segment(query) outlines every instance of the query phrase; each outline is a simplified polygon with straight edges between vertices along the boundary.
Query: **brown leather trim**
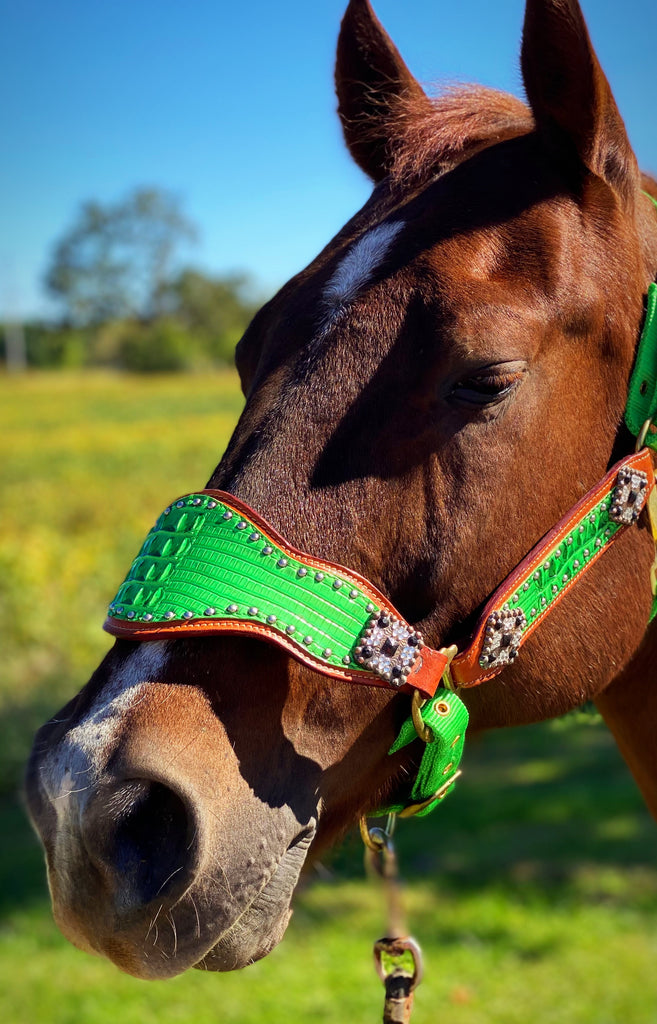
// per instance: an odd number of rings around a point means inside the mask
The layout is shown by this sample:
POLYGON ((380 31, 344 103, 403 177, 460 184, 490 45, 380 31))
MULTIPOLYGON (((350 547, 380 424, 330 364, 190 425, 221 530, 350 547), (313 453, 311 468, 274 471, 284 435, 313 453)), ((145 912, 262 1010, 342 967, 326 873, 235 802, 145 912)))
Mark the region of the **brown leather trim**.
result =
MULTIPOLYGON (((118 637, 142 641, 162 639, 170 635, 207 635, 224 634, 257 636, 284 649, 298 661, 317 671, 334 678, 366 685, 380 686, 397 691, 395 687, 372 672, 354 671, 325 663, 300 647, 269 624, 243 620, 219 619, 176 621, 161 623, 129 622, 108 617, 102 627, 109 633, 118 637)), ((256 525, 261 534, 290 556, 317 570, 336 574, 359 587, 375 605, 403 622, 404 618, 382 593, 360 574, 337 563, 317 558, 291 546, 270 524, 244 502, 232 495, 219 490, 204 489, 189 493, 209 495, 242 514, 256 525)), ((411 693, 415 688, 430 698, 436 692, 447 663, 446 655, 423 645, 406 684, 398 691, 411 693)))
MULTIPOLYGON (((502 607, 516 591, 519 584, 543 563, 546 553, 558 544, 584 515, 614 489, 620 469, 626 467, 643 471, 648 475, 648 494, 655 484, 652 458, 649 449, 644 449, 620 461, 574 506, 564 516, 526 556, 496 590, 484 608, 471 642, 466 649, 454 658, 451 667, 452 677, 456 685, 463 687, 475 686, 497 675, 505 666, 483 671, 479 663, 487 621, 491 612, 502 607)), ((597 553, 593 554, 587 563, 550 603, 542 614, 538 616, 523 633, 521 645, 543 620, 617 538, 630 527, 622 526, 597 553)))

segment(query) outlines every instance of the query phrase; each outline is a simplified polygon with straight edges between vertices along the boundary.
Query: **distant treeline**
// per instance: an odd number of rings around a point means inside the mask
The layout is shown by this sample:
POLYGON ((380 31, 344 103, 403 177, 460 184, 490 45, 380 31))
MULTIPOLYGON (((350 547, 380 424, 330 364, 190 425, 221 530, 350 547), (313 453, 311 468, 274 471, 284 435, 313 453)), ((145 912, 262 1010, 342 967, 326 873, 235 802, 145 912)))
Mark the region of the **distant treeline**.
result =
MULTIPOLYGON (((168 285, 158 314, 148 317, 127 317, 78 325, 68 322, 55 324, 28 322, 23 327, 26 362, 28 366, 40 368, 102 366, 145 372, 185 370, 232 363, 235 347, 259 304, 251 280, 242 276, 212 278, 193 270, 186 270, 168 285)), ((4 356, 4 335, 0 344, 4 356)))
POLYGON ((31 322, 0 333, 0 355, 9 362, 36 367, 65 367, 106 366, 145 372, 182 370, 229 363, 233 358, 234 348, 261 301, 248 274, 214 276, 194 268, 180 269, 179 249, 195 238, 196 228, 181 212, 178 198, 160 188, 139 188, 117 203, 103 205, 93 200, 82 205, 70 229, 55 243, 45 278, 45 287, 61 308, 61 316, 53 323, 31 322))

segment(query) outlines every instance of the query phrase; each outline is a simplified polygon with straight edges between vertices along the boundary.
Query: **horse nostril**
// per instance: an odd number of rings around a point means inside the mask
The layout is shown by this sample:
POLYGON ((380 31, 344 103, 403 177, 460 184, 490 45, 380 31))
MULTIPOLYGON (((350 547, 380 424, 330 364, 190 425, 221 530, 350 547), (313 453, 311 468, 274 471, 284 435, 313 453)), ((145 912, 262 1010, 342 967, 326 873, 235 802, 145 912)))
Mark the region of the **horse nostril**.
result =
POLYGON ((87 822, 85 841, 90 853, 115 879, 117 905, 125 909, 147 904, 158 897, 171 897, 174 892, 186 888, 195 859, 195 832, 190 811, 180 796, 160 782, 136 779, 125 782, 115 789, 104 802, 104 825, 96 832, 94 818, 87 822), (107 830, 107 822, 112 822, 111 831, 107 830))

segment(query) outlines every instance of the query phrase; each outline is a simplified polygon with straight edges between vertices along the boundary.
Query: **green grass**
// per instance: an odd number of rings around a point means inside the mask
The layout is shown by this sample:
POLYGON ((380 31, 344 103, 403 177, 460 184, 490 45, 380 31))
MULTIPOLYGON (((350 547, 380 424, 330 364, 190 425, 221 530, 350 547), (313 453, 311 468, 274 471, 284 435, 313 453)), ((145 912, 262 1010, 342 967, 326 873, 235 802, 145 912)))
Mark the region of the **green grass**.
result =
MULTIPOLYGON (((106 606, 154 516, 173 495, 206 483, 242 405, 233 375, 148 378, 53 374, 0 380, 0 426, 4 440, 0 457, 0 627, 3 640, 0 693, 0 1020, 12 1024, 198 1024, 305 1021, 359 1024, 380 1019, 382 989, 371 967, 371 943, 385 931, 382 895, 376 882, 364 880, 360 841, 353 835, 305 882, 285 941, 266 961, 225 977, 194 972, 169 982, 145 983, 124 976, 108 964, 72 949, 51 922, 41 856, 16 796, 32 730, 83 683, 111 640, 99 629, 106 606)), ((455 793, 432 818, 400 824, 398 840, 410 926, 425 950, 427 976, 417 995, 413 1024, 448 1019, 451 1024, 653 1024, 657 1015, 657 869, 654 856, 656 832, 608 734, 599 723, 583 717, 483 737, 467 746, 463 777, 455 793)))

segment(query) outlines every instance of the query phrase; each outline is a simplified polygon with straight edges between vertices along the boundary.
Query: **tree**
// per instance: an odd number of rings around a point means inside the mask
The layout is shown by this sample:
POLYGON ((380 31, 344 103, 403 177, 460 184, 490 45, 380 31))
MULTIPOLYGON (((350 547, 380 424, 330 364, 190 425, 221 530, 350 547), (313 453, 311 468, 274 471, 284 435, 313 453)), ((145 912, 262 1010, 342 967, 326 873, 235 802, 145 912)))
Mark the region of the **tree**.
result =
POLYGON ((195 237, 195 226, 182 214, 177 197, 166 190, 155 188, 139 188, 117 203, 104 205, 94 201, 84 203, 74 224, 55 245, 51 263, 46 275, 46 285, 51 294, 62 302, 67 320, 72 324, 86 326, 124 318, 151 319, 161 311, 161 297, 172 272, 176 252, 182 243, 195 237))
POLYGON ((222 277, 211 277, 195 269, 188 268, 181 272, 164 287, 159 297, 161 311, 178 322, 190 335, 194 335, 211 361, 232 361, 235 346, 261 303, 255 292, 253 281, 247 274, 236 273, 222 277))

